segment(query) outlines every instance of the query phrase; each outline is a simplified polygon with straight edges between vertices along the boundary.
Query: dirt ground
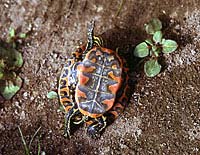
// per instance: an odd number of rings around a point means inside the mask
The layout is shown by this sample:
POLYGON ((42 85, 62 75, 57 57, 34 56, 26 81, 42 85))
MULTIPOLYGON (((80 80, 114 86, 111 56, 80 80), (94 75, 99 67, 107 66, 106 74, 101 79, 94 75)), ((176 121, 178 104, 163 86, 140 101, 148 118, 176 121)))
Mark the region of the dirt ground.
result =
MULTIPOLYGON (((25 139, 28 143, 31 138, 40 126, 41 128, 38 134, 40 138, 41 151, 47 155, 88 155, 92 154, 103 155, 121 154, 129 155, 142 154, 140 155, 153 154, 175 154, 179 155, 200 154, 200 36, 200 0, 167 0, 163 1, 157 0, 148 1, 144 0, 124 0, 120 11, 121 0, 83 0, 81 1, 68 0, 0 0, 0 36, 1 40, 6 40, 9 28, 12 27, 21 32, 30 32, 28 36, 25 40, 25 44, 20 47, 25 62, 21 71, 20 76, 25 80, 22 88, 12 100, 8 101, 1 101, 0 106, 0 155, 20 155, 24 154, 24 149, 20 135, 17 126, 21 127, 25 139), (130 54, 134 46, 145 39, 147 36, 142 26, 154 17, 159 17, 164 24, 165 32, 165 37, 176 40, 179 46, 177 51, 169 55, 165 55, 165 67, 160 75, 154 78, 146 78, 136 66, 131 66, 132 70, 131 75, 134 85, 129 103, 123 114, 110 126, 105 131, 99 140, 94 140, 87 136, 85 127, 82 127, 73 134, 70 140, 63 138, 63 132, 64 114, 60 109, 60 105, 57 99, 51 100, 45 96, 48 92, 57 88, 58 79, 63 65, 67 57, 74 51, 76 47, 86 40, 86 27, 88 22, 94 18, 96 22, 95 33, 101 35, 107 42, 107 47, 113 49, 118 47, 130 54)), ((38 135, 34 140, 30 149, 32 154, 37 154, 38 146, 38 135)))

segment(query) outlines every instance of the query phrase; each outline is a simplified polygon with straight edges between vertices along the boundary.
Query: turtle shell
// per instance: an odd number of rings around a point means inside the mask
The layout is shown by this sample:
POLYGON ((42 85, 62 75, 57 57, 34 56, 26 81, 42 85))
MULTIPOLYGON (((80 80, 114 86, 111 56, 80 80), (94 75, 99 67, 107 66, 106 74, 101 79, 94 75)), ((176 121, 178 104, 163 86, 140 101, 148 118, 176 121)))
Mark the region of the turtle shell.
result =
POLYGON ((89 51, 86 55, 83 61, 77 66, 78 82, 75 93, 75 99, 81 113, 89 116, 93 118, 96 118, 102 115, 107 111, 111 109, 115 101, 116 96, 117 92, 121 85, 122 77, 122 71, 123 65, 122 61, 116 52, 102 47, 95 47, 89 51))
POLYGON ((85 45, 82 45, 84 46, 80 46, 75 52, 73 52, 72 56, 68 59, 63 69, 62 70, 61 75, 59 81, 58 93, 60 101, 60 102, 64 107, 65 111, 68 112, 74 105, 75 100, 74 98, 75 94, 75 90, 77 83, 77 68, 78 64, 82 61, 82 54, 84 50, 85 52, 85 45))

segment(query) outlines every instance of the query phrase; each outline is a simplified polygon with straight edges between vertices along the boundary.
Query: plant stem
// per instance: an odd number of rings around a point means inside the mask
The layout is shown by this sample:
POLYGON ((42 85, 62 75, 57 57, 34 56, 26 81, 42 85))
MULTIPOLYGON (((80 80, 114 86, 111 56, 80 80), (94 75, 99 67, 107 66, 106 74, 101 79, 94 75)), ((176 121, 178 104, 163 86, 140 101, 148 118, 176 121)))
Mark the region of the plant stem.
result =
POLYGON ((38 155, 40 155, 41 150, 40 141, 39 139, 38 141, 38 155))
POLYGON ((31 144, 32 142, 35 137, 41 128, 41 125, 36 131, 30 141, 29 146, 29 150, 31 146, 31 144))
POLYGON ((123 5, 125 1, 126 0, 121 0, 120 5, 115 16, 117 16, 115 17, 119 16, 120 13, 122 9, 123 5))
POLYGON ((21 130, 19 126, 18 125, 18 129, 23 143, 25 150, 25 155, 30 155, 30 153, 29 148, 28 148, 25 140, 21 130))

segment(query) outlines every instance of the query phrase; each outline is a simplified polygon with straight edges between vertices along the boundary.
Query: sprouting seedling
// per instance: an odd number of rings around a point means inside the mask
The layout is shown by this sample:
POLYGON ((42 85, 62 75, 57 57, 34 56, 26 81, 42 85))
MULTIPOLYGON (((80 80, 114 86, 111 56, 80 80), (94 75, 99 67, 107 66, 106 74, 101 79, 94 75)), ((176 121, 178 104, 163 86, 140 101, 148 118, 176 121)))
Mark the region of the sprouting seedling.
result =
POLYGON ((22 67, 23 63, 23 58, 21 52, 19 52, 16 48, 16 43, 18 39, 22 39, 26 37, 26 34, 22 33, 16 34, 15 30, 12 28, 10 28, 9 31, 7 41, 7 43, 2 43, 0 46, 0 94, 7 100, 11 99, 20 89, 22 85, 23 81, 19 75, 18 74, 19 69, 22 67), (7 44, 11 45, 12 46, 7 46, 7 44))
MULTIPOLYGON (((28 146, 25 140, 22 132, 20 127, 18 125, 18 129, 21 137, 22 142, 24 146, 25 155, 30 155, 31 154, 30 147, 31 149, 31 145, 33 141, 37 135, 41 128, 40 126, 37 130, 36 130, 29 143, 29 144, 28 146)), ((38 152, 37 150, 38 154, 39 155, 41 154, 41 148, 39 138, 38 141, 38 152)))
POLYGON ((16 41, 20 39, 25 39, 26 38, 26 34, 24 33, 22 33, 16 34, 15 29, 11 28, 10 27, 8 34, 7 42, 10 44, 12 44, 12 47, 15 48, 16 48, 16 41))
POLYGON ((58 96, 57 92, 53 91, 51 91, 47 93, 47 98, 49 99, 53 99, 58 98, 58 96))
POLYGON ((178 47, 177 43, 173 40, 163 38, 163 34, 161 30, 162 28, 162 24, 160 20, 156 18, 154 19, 153 19, 147 24, 145 24, 145 29, 148 34, 152 35, 152 37, 151 39, 147 39, 143 42, 137 45, 135 49, 134 50, 134 55, 137 57, 143 58, 145 57, 149 57, 149 60, 145 62, 144 68, 145 74, 149 77, 153 77, 160 73, 161 69, 161 65, 159 64, 157 58, 158 60, 159 55, 162 53, 166 54, 174 52, 177 48, 178 47))

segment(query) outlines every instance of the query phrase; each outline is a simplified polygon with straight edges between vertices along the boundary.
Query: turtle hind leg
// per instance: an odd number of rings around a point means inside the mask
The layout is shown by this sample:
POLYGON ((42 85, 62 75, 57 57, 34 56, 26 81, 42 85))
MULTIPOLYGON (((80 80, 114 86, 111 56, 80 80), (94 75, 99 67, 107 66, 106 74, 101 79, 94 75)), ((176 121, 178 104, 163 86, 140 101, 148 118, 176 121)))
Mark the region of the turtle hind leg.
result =
POLYGON ((87 130, 88 135, 93 138, 95 139, 99 138, 102 132, 105 128, 107 126, 106 117, 102 116, 96 119, 90 120, 92 121, 86 122, 90 124, 87 130))
POLYGON ((66 113, 65 125, 64 136, 69 139, 70 139, 71 127, 72 123, 75 124, 80 124, 85 120, 83 119, 82 119, 82 115, 79 110, 78 108, 74 107, 73 107, 67 112, 69 113, 66 113), (80 120, 79 118, 77 122, 77 117, 81 118, 80 120))
POLYGON ((88 135, 93 138, 96 139, 100 137, 106 127, 112 124, 116 119, 123 111, 125 106, 118 102, 119 103, 116 103, 114 107, 109 111, 102 116, 96 119, 93 119, 89 121, 87 121, 87 124, 89 124, 87 131, 88 135))

